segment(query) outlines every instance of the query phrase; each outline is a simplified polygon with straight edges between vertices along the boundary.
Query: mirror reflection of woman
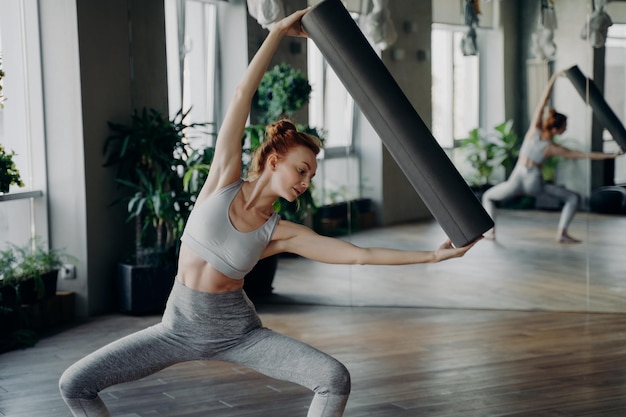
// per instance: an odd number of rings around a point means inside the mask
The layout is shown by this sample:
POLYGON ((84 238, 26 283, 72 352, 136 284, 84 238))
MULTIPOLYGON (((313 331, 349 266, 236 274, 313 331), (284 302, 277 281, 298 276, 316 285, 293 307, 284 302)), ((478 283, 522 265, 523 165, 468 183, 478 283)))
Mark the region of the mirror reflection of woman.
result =
MULTIPOLYGON (((510 198, 522 195, 534 196, 549 195, 564 203, 561 213, 556 236, 556 242, 567 244, 581 242, 569 234, 568 229, 579 205, 580 196, 576 193, 563 187, 545 183, 542 174, 542 165, 545 160, 552 157, 559 157, 567 159, 583 159, 600 160, 613 159, 622 154, 621 150, 615 153, 585 152, 570 149, 554 142, 554 137, 563 133, 567 127, 567 116, 557 112, 554 108, 550 108, 544 121, 544 111, 548 102, 555 80, 565 72, 561 71, 554 74, 550 79, 534 112, 530 126, 524 138, 517 163, 508 179, 487 190, 483 195, 482 200, 484 206, 489 215, 495 220, 496 210, 495 203, 510 198)), ((488 239, 495 240, 495 227, 483 235, 488 239)))
POLYGON ((98 394, 101 390, 116 384, 140 379, 179 362, 197 360, 216 360, 242 365, 271 377, 292 382, 310 388, 313 394, 307 417, 339 417, 343 414, 351 388, 349 371, 340 361, 314 347, 264 327, 251 302, 243 290, 244 277, 261 258, 288 251, 324 263, 395 265, 437 262, 462 256, 476 243, 455 249, 448 240, 434 251, 422 251, 359 247, 343 240, 319 235, 305 226, 280 219, 272 204, 280 197, 292 202, 308 189, 317 169, 316 155, 320 150, 319 139, 298 131, 291 121, 281 120, 267 126, 267 137, 253 159, 247 180, 241 178, 241 141, 253 97, 276 49, 284 36, 306 36, 300 21, 307 10, 300 10, 276 23, 251 61, 231 101, 218 135, 214 157, 210 170, 184 231, 175 282, 160 323, 115 341, 80 360, 65 371, 60 380, 61 393, 74 416, 107 417, 110 413, 98 394))

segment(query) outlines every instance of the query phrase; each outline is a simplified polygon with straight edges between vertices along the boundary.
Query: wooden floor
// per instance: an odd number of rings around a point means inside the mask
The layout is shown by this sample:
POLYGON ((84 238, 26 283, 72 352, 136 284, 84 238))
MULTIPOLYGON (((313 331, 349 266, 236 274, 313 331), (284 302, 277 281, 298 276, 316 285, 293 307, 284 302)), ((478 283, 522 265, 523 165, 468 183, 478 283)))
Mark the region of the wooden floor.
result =
MULTIPOLYGON (((369 307, 302 306, 303 305, 258 305, 259 313, 267 326, 307 342, 333 355, 344 363, 352 373, 353 387, 345 417, 452 417, 521 416, 536 417, 613 417, 626 415, 626 315, 574 313, 369 307)), ((219 362, 190 362, 173 366, 145 379, 108 388, 101 395, 116 417, 205 417, 304 417, 312 394, 298 386, 268 378, 246 369, 219 362)), ((43 339, 33 348, 0 354, 0 415, 15 417, 70 417, 57 391, 57 379, 68 365, 103 344, 158 321, 158 317, 120 316, 100 317, 43 339)))
MULTIPOLYGON (((345 417, 497 417, 609 417, 626 416, 626 318, 623 259, 626 239, 624 218, 592 217, 593 222, 584 224, 585 216, 578 216, 572 232, 587 239, 585 244, 565 247, 552 241, 558 213, 512 212, 502 214, 499 242, 481 242, 467 257, 440 264, 405 267, 370 268, 366 267, 331 268, 297 259, 281 259, 275 297, 257 305, 264 325, 312 344, 341 360, 352 373, 353 387, 345 417)), ((306 389, 262 376, 247 369, 219 362, 191 362, 174 366, 142 380, 109 388, 101 394, 115 417, 304 417, 312 395, 306 389)), ((0 416, 25 417, 70 417, 56 388, 59 376, 70 364, 106 343, 157 322, 160 318, 110 315, 76 325, 42 339, 34 348, 0 354, 0 416)), ((438 227, 432 223, 399 226, 351 236, 355 243, 430 248, 444 237, 438 227)))

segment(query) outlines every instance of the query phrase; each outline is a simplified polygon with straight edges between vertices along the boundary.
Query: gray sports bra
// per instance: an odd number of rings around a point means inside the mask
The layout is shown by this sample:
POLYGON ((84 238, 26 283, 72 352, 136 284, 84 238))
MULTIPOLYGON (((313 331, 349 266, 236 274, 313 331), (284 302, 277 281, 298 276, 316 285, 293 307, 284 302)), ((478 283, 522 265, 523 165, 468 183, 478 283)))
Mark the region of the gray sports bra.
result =
POLYGON ((523 142, 520 153, 536 164, 541 165, 544 160, 544 151, 550 142, 545 140, 541 140, 540 136, 540 132, 538 129, 533 136, 528 140, 523 142))
POLYGON ((217 190, 204 201, 201 205, 194 207, 187 221, 181 240, 187 246, 219 271, 232 279, 242 279, 255 265, 270 241, 280 217, 277 213, 273 213, 267 221, 260 227, 250 232, 240 232, 232 224, 229 217, 229 207, 245 181, 241 179, 233 183, 217 190))

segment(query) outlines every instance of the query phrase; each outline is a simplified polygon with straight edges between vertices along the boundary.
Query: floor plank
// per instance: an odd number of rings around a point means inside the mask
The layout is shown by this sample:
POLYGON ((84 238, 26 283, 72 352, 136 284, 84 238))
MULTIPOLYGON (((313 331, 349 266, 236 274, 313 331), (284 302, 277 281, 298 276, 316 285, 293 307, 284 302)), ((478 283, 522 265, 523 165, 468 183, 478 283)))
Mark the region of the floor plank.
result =
MULTIPOLYGON (((626 314, 577 313, 411 308, 323 306, 260 304, 258 310, 266 326, 305 341, 335 356, 349 367, 353 380, 353 389, 345 417, 402 416, 450 417, 455 416, 491 417, 502 416, 626 416, 626 347, 623 342, 626 328, 626 314)), ((173 366, 147 378, 105 389, 102 395, 114 415, 123 417, 182 416, 248 417, 257 416, 305 416, 312 395, 302 387, 268 378, 247 369, 219 362, 190 362, 173 366)), ((69 414, 58 394, 57 379, 66 367, 98 346, 159 321, 157 316, 139 317, 112 315, 97 318, 45 338, 33 348, 0 354, 0 415, 16 417, 65 417, 69 414)))

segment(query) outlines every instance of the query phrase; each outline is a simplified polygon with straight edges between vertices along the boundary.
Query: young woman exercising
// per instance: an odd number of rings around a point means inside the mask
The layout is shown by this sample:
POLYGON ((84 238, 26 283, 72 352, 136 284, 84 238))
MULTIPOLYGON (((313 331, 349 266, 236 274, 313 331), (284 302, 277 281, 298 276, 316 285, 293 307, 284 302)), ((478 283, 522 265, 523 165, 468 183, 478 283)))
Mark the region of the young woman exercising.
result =
MULTIPOLYGON (((564 147, 553 142, 554 137, 563 133, 567 126, 567 117, 550 107, 547 119, 543 120, 543 114, 555 81, 564 71, 554 73, 550 79, 535 110, 530 126, 524 138, 517 163, 507 181, 500 183, 486 191, 483 196, 482 202, 489 215, 495 220, 495 202, 521 195, 538 196, 543 193, 552 196, 564 203, 559 222, 556 239, 560 243, 577 243, 581 241, 569 235, 568 228, 576 212, 580 198, 578 194, 565 188, 545 183, 542 174, 541 168, 544 160, 551 157, 556 156, 568 159, 589 159, 596 160, 613 159, 622 153, 607 154, 599 152, 582 152, 564 147)), ((485 234, 485 238, 495 240, 495 227, 485 234)))
POLYGON ((350 391, 350 375, 345 366, 335 359, 313 347, 264 327, 252 304, 243 291, 243 278, 261 258, 282 252, 290 252, 325 263, 394 265, 433 262, 463 256, 475 242, 463 248, 454 248, 448 240, 435 251, 407 251, 379 248, 361 248, 342 240, 318 235, 307 227, 280 219, 273 209, 273 202, 280 197, 292 201, 308 189, 317 167, 316 155, 320 149, 319 139, 297 131, 293 123, 284 119, 268 126, 266 139, 254 157, 249 178, 241 180, 241 140, 254 94, 280 41, 285 35, 305 36, 300 21, 306 10, 300 10, 276 23, 249 65, 234 95, 217 138, 214 160, 183 234, 176 279, 161 322, 153 326, 115 341, 80 360, 65 371, 60 380, 61 394, 74 416, 104 417, 110 415, 98 393, 109 386, 142 378, 179 362, 198 360, 218 360, 242 365, 274 378, 294 382, 314 391, 308 417, 342 417, 350 391))

